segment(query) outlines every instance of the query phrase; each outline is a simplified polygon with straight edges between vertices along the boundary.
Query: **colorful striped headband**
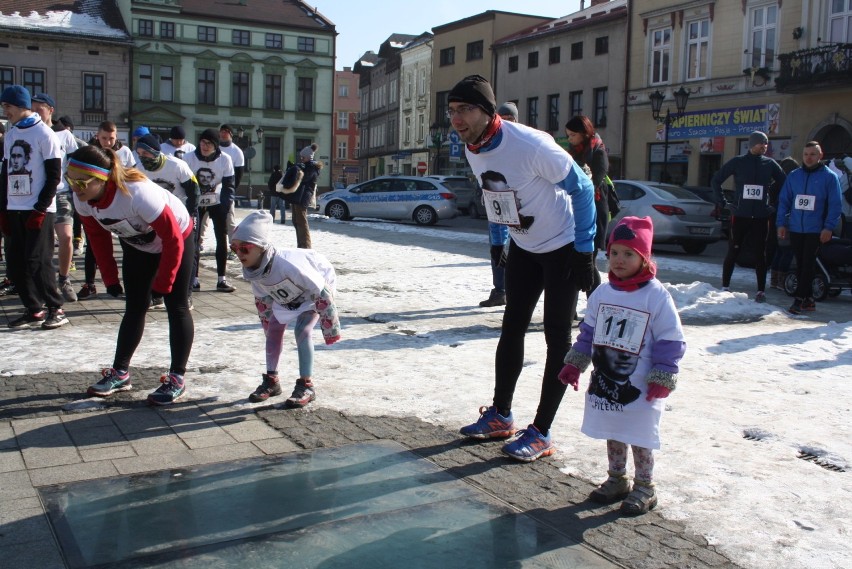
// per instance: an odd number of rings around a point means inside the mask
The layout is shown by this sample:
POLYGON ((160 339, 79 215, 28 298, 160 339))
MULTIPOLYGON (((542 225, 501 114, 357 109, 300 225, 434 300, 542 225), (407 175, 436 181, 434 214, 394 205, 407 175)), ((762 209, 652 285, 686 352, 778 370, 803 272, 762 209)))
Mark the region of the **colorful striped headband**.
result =
POLYGON ((106 181, 109 176, 109 170, 71 158, 67 168, 68 171, 75 171, 80 173, 87 174, 98 179, 106 181))

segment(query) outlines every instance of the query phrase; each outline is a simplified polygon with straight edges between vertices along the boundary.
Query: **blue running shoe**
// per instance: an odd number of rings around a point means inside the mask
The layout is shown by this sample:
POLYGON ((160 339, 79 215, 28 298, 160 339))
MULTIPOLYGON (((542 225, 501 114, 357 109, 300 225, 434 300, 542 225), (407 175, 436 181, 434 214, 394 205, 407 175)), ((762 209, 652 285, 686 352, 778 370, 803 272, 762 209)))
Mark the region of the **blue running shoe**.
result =
POLYGON ((102 370, 102 379, 88 388, 87 394, 91 396, 106 397, 115 393, 132 389, 129 372, 125 372, 121 373, 113 368, 107 368, 102 370))
POLYGON ((157 390, 148 395, 147 401, 151 404, 158 405, 167 405, 171 404, 185 395, 185 384, 182 376, 172 372, 161 376, 160 380, 162 384, 157 390))
POLYGON ((502 452, 513 458, 525 462, 530 462, 534 461, 540 457, 549 456, 555 453, 556 449, 552 442, 550 433, 546 436, 542 435, 534 425, 530 424, 527 429, 519 430, 517 438, 503 446, 502 452))
POLYGON ((479 410, 481 416, 477 422, 461 428, 460 433, 465 436, 478 439, 507 438, 513 435, 516 431, 511 411, 508 417, 502 417, 494 406, 487 407, 482 406, 479 410))

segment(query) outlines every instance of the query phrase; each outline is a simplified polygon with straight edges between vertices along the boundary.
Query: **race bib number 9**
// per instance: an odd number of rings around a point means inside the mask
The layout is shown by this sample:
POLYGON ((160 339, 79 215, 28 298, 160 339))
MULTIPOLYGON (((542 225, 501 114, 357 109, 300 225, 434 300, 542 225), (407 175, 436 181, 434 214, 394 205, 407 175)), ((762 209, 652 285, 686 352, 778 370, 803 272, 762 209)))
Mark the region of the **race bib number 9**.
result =
POLYGON ((762 200, 764 196, 764 189, 762 185, 753 185, 745 184, 743 187, 743 199, 756 200, 762 200))
POLYGON ((616 349, 634 354, 639 354, 650 317, 649 313, 621 306, 603 304, 599 305, 593 340, 594 345, 611 347, 616 349))
POLYGON ((809 211, 814 211, 816 198, 814 195, 806 195, 802 194, 795 197, 794 209, 798 210, 809 211))
POLYGON ((483 197, 488 220, 493 223, 512 226, 516 226, 520 225, 520 218, 516 199, 516 195, 514 191, 502 191, 498 192, 490 190, 483 189, 483 197))
POLYGON ((8 175, 8 194, 14 196, 27 196, 31 195, 30 176, 25 174, 26 175, 8 175))

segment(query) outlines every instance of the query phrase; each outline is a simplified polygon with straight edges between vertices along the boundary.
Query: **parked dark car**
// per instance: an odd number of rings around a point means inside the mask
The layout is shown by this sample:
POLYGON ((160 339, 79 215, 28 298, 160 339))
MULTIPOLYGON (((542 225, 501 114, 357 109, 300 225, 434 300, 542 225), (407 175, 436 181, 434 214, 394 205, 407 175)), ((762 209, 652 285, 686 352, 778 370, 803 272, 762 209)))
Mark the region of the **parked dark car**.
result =
POLYGON ((456 205, 459 213, 468 214, 474 216, 471 212, 471 207, 476 208, 476 201, 477 185, 472 180, 465 176, 429 175, 427 178, 439 180, 445 186, 449 188, 456 196, 456 205))
MULTIPOLYGON (((683 189, 690 191, 706 201, 718 206, 717 199, 713 188, 709 186, 683 186, 683 189)), ((721 210, 717 207, 712 214, 721 222, 721 227, 722 235, 727 238, 729 234, 731 217, 731 213, 730 209, 726 207, 721 210)), ((732 192, 726 189, 722 189, 729 204, 733 199, 732 192)))

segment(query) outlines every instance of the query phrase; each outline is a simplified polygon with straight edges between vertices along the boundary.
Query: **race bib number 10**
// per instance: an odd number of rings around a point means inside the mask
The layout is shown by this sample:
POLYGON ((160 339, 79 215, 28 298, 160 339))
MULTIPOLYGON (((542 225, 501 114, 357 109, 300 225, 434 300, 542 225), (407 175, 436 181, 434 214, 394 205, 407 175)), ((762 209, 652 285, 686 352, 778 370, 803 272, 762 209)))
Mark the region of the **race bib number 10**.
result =
POLYGON ((610 347, 634 354, 639 354, 650 317, 649 313, 621 306, 602 304, 599 304, 593 340, 594 345, 610 347))

